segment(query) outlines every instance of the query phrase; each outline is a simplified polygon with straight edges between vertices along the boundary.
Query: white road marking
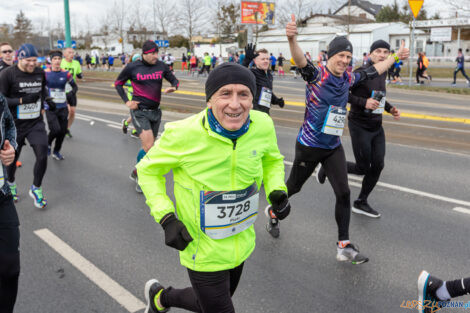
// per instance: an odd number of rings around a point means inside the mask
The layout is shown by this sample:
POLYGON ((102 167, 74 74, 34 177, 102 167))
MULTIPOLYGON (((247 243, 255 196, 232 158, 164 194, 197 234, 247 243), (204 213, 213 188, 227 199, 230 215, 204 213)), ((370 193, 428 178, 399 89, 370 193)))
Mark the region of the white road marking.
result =
POLYGON ((33 232, 54 250, 86 276, 89 279, 104 291, 128 311, 132 313, 136 312, 145 308, 145 304, 137 298, 102 271, 82 256, 49 230, 47 229, 40 229, 33 232))
POLYGON ((109 124, 117 125, 121 126, 121 124, 117 122, 109 120, 96 117, 86 115, 78 113, 76 113, 76 118, 83 120, 88 121, 92 120, 99 121, 109 124))
POLYGON ((421 125, 410 123, 401 123, 397 122, 383 121, 384 124, 388 124, 399 125, 403 127, 412 127, 423 128, 439 130, 448 131, 458 132, 465 133, 470 133, 470 130, 457 129, 453 128, 446 128, 431 126, 425 125, 421 125))
POLYGON ((76 118, 80 120, 83 120, 88 122, 92 120, 89 118, 84 117, 79 115, 80 114, 76 114, 76 118))
POLYGON ((108 122, 107 126, 113 128, 119 129, 122 130, 122 126, 113 124, 109 124, 108 122))
POLYGON ((456 207, 452 209, 454 210, 452 211, 454 211, 462 213, 469 214, 470 216, 470 209, 461 207, 456 207))
MULTIPOLYGON (((386 188, 399 191, 417 195, 420 196, 451 203, 470 207, 470 202, 437 195, 409 188, 386 183, 378 182, 377 185, 386 188)), ((392 145, 396 145, 410 148, 414 148, 422 150, 426 150, 450 154, 461 156, 469 157, 468 155, 441 150, 424 148, 419 148, 411 146, 399 144, 395 144, 391 143, 392 145)), ((117 125, 121 128, 120 124, 113 121, 108 120, 99 118, 95 118, 90 116, 79 114, 75 115, 84 118, 92 118, 95 120, 102 121, 108 123, 108 126, 115 127, 110 125, 117 125)), ((361 182, 362 178, 353 175, 349 175, 349 179, 355 180, 361 182)), ((361 187, 361 183, 355 183, 350 181, 350 186, 361 187)), ((287 165, 292 166, 293 163, 289 161, 283 161, 287 165)))
MULTIPOLYGON (((425 197, 455 204, 470 207, 470 202, 456 199, 425 192, 409 188, 382 182, 379 181, 376 186, 379 186, 390 189, 408 193, 423 197, 425 197)), ((354 175, 348 175, 348 179, 355 181, 350 181, 349 184, 356 187, 361 187, 362 177, 354 175)), ((294 164, 289 161, 284 161, 285 164, 291 166, 294 164)), ((314 176, 314 174, 311 175, 314 176)))

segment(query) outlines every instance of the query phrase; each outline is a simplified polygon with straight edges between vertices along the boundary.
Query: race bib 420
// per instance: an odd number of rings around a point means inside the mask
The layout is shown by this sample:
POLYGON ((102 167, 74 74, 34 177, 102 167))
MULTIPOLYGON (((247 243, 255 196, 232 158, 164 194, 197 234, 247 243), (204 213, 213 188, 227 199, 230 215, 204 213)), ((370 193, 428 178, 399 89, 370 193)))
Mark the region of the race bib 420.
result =
POLYGON ((326 134, 338 136, 342 135, 345 123, 347 110, 344 108, 331 105, 328 110, 323 126, 321 131, 326 134))

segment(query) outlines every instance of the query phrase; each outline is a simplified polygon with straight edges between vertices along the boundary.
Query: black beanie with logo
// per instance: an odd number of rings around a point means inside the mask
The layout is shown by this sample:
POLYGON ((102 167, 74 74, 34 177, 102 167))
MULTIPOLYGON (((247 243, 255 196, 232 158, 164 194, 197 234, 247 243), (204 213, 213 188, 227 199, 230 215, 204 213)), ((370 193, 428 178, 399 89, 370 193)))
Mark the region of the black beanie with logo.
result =
POLYGON ((327 54, 328 58, 330 58, 336 54, 341 52, 346 51, 350 52, 352 55, 353 51, 353 48, 351 42, 344 36, 339 36, 337 37, 336 37, 330 42, 327 54))
POLYGON ((206 101, 208 101, 214 93, 222 87, 229 84, 241 84, 247 86, 250 90, 254 98, 256 91, 256 79, 253 73, 247 68, 241 65, 231 62, 227 62, 229 63, 224 63, 218 66, 212 71, 210 73, 206 81, 205 85, 206 101))

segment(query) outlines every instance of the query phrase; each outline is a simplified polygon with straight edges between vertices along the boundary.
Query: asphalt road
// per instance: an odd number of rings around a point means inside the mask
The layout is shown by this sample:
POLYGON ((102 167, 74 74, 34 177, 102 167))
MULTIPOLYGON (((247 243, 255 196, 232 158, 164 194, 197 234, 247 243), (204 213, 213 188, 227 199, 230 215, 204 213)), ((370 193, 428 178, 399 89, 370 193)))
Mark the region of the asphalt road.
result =
MULTIPOLYGON (((416 299, 416 279, 422 268, 449 280, 469 275, 469 226, 470 212, 469 140, 470 124, 405 119, 398 125, 385 123, 388 139, 386 163, 379 185, 370 197, 370 203, 383 214, 378 220, 352 215, 350 228, 351 238, 370 259, 369 263, 357 266, 336 262, 335 245, 337 230, 334 218, 334 196, 329 184, 318 185, 313 178, 305 184, 302 191, 291 199, 292 213, 281 225, 281 238, 273 239, 263 230, 266 219, 262 214, 256 222, 257 248, 248 260, 238 289, 233 298, 237 312, 279 312, 304 313, 309 312, 386 313, 411 311, 400 307, 403 301, 416 299), (402 128, 404 136, 400 137, 389 134, 402 128), (451 139, 456 142, 438 145, 451 139), (456 206, 468 209, 455 211, 456 206), (423 138, 434 139, 431 144, 423 138), (406 123, 418 125, 410 128, 406 123)), ((184 287, 189 285, 186 271, 179 264, 177 252, 165 246, 162 229, 149 214, 143 196, 137 194, 128 176, 135 161, 139 141, 121 133, 119 124, 126 111, 122 104, 108 104, 83 98, 79 104, 79 115, 72 129, 74 137, 66 140, 63 147, 64 161, 50 159, 43 187, 50 205, 44 210, 36 209, 27 195, 27 189, 32 182, 33 153, 29 147, 24 148, 21 158, 24 164, 17 172, 17 184, 21 199, 17 206, 21 224, 21 247, 22 269, 16 312, 71 313, 143 312, 143 287, 148 278, 157 277, 165 286, 184 287), (48 234, 45 228, 80 255, 90 264, 63 249, 58 253, 37 234, 48 234), (115 111, 121 114, 109 114, 87 111, 83 109, 115 111), (117 287, 109 279, 128 291, 114 293, 117 287), (75 266, 65 259, 70 254, 75 266)), ((279 146, 286 159, 286 176, 289 172, 298 126, 287 126, 275 118, 279 146)), ((202 108, 201 97, 194 99, 176 94, 165 98, 164 106, 183 104, 202 108)), ((461 111, 453 107, 464 106, 465 100, 451 98, 445 113, 451 115, 461 111)), ((348 160, 352 158, 350 140, 346 133, 343 140, 348 160)), ((350 178, 352 200, 358 193, 358 179, 350 178)), ((181 114, 163 111, 164 121, 182 118, 181 114)), ((301 98, 300 92, 279 89, 279 94, 301 98)), ((95 83, 92 88, 102 88, 100 100, 107 99, 106 86, 95 83)), ((447 103, 433 96, 424 96, 427 101, 447 103)), ((82 87, 79 95, 85 95, 93 89, 82 87)), ((166 186, 171 195, 172 181, 170 175, 166 186)), ((295 106, 286 106, 290 110, 302 110, 295 106)), ((263 195, 260 207, 267 205, 263 195)), ((467 312, 462 309, 452 309, 451 312, 467 312)), ((390 95, 398 100, 402 95, 390 95)), ((57 240, 50 243, 58 247, 57 240)), ((461 301, 470 301, 465 296, 461 301)))
MULTIPOLYGON (((387 138, 389 142, 411 145, 416 145, 432 149, 442 149, 455 152, 470 153, 470 141, 468 140, 470 132, 470 96, 408 90, 388 89, 388 101, 402 111, 404 117, 399 121, 395 121, 387 113, 384 117, 384 126, 387 132, 387 138)), ((270 111, 274 120, 278 125, 298 129, 302 123, 304 115, 305 83, 299 79, 285 78, 287 79, 276 79, 274 85, 274 94, 287 100, 287 105, 282 109, 276 106, 270 111)), ((180 83, 180 88, 178 92, 164 96, 161 104, 163 108, 185 113, 193 113, 198 112, 206 106, 205 99, 203 94, 205 78, 190 77, 186 75, 179 75, 180 83)), ((96 99, 115 103, 116 108, 108 110, 110 112, 125 109, 114 88, 111 81, 103 81, 87 80, 80 84, 79 96, 89 99, 96 99)), ((91 103, 86 108, 92 109, 96 106, 93 102, 87 101, 91 103)))

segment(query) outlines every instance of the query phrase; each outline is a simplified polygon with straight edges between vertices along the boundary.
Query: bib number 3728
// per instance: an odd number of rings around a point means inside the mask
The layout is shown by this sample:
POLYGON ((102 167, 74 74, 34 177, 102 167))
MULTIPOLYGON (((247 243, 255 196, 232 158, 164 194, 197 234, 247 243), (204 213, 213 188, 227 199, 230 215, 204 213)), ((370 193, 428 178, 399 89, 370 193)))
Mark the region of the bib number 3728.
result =
POLYGON ((255 222, 258 212, 259 194, 255 183, 247 188, 242 190, 232 191, 201 191, 200 219, 201 229, 204 233, 213 239, 221 239, 229 237, 239 233, 251 226, 255 222))

